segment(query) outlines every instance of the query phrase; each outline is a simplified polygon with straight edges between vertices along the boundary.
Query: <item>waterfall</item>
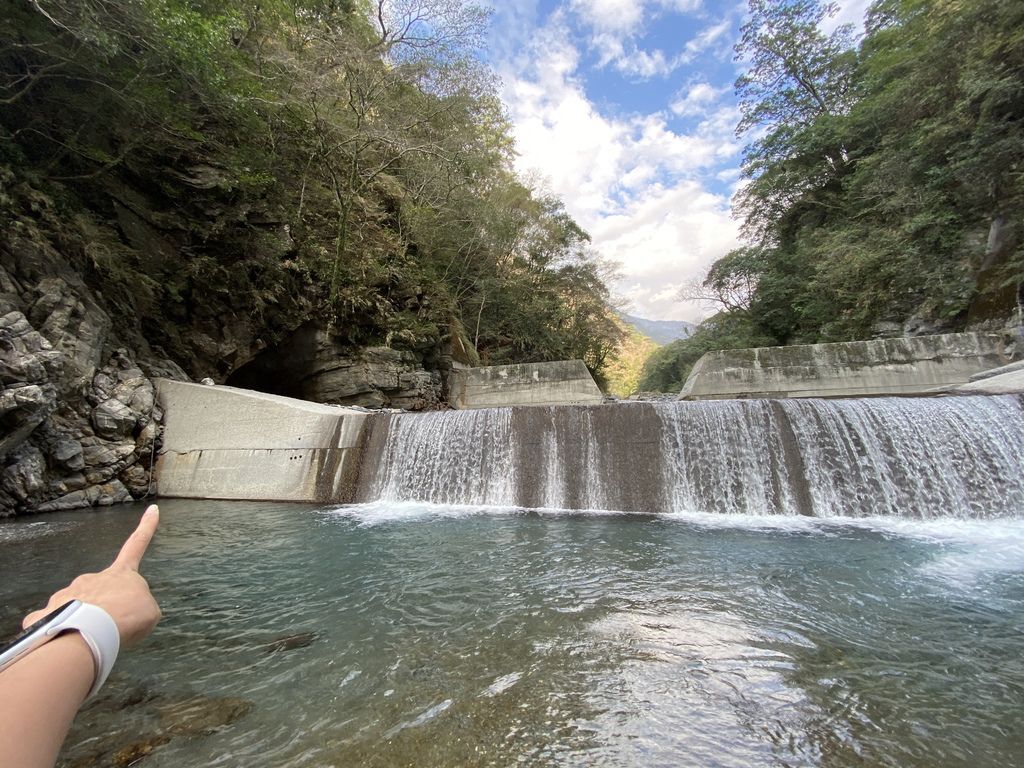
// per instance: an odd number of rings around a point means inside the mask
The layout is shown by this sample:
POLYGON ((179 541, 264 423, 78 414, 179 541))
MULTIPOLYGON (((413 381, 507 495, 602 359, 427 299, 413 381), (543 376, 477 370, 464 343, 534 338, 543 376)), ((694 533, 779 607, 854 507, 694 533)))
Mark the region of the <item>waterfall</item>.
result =
POLYGON ((380 469, 374 477, 372 497, 393 500, 420 500, 446 504, 508 505, 513 497, 511 482, 515 474, 501 470, 513 466, 510 408, 425 414, 388 415, 386 421, 388 439, 378 465, 380 469))
POLYGON ((950 517, 1024 517, 1024 402, 1017 396, 942 398, 885 398, 842 400, 746 400, 516 408, 380 416, 372 423, 357 494, 359 500, 419 501, 452 504, 655 512, 710 512, 767 515, 950 517))
POLYGON ((808 487, 816 515, 888 515, 971 518, 1024 516, 1024 406, 1016 396, 958 398, 890 398, 826 401, 778 401, 790 422, 802 455, 808 487))

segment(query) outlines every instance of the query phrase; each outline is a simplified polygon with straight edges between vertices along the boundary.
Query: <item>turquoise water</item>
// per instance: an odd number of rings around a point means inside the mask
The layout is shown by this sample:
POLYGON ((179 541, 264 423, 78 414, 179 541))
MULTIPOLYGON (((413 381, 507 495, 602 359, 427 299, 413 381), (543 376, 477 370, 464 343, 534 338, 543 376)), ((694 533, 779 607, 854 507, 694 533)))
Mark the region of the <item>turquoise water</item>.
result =
MULTIPOLYGON (((95 764, 113 764, 115 746, 162 734, 142 766, 400 766, 511 765, 702 766, 1004 766, 1021 763, 1024 743, 1024 521, 855 521, 713 515, 653 517, 398 505, 330 509, 290 504, 162 501, 162 528, 143 566, 166 617, 143 647, 123 655, 106 693, 123 700, 115 713, 85 710, 65 750, 68 764, 93 754, 95 764), (161 702, 198 696, 248 701, 234 721, 186 732, 159 718, 161 702), (275 638, 313 632, 307 646, 268 651, 275 638)), ((12 632, 18 618, 78 572, 104 567, 142 510, 138 507, 30 518, 0 525, 0 626, 12 632)))

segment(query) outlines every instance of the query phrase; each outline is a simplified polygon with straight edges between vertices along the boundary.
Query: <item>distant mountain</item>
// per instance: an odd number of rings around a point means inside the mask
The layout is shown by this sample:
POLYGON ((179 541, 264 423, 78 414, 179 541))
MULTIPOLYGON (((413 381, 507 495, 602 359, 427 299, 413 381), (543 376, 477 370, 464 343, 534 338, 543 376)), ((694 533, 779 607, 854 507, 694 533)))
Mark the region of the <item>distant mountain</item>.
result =
POLYGON ((692 323, 684 321, 674 321, 652 320, 637 317, 626 314, 619 314, 623 321, 631 325, 659 345, 667 344, 678 339, 686 338, 692 334, 697 326, 692 323))

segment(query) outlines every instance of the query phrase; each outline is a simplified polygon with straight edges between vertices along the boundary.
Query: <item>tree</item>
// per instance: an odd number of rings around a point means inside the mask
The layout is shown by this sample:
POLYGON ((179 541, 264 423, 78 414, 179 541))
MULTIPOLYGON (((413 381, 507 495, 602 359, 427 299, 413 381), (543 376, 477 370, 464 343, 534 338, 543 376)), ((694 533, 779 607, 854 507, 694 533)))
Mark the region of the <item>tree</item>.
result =
POLYGON ((805 200, 846 173, 850 158, 841 133, 840 118, 847 113, 852 102, 852 78, 856 64, 849 25, 840 26, 828 36, 821 31, 821 22, 837 11, 835 4, 820 5, 816 0, 749 0, 750 19, 741 28, 741 38, 736 47, 736 58, 747 63, 747 71, 736 80, 735 86, 742 115, 736 131, 738 137, 757 136, 744 150, 743 175, 751 181, 738 195, 734 206, 744 219, 744 230, 752 239, 763 241, 774 239, 776 222, 800 200, 805 200))
POLYGON ((723 310, 733 312, 744 312, 750 309, 750 304, 765 268, 764 261, 764 254, 761 248, 754 246, 735 249, 714 263, 702 280, 684 288, 680 295, 683 300, 708 302, 723 310))
MULTIPOLYGON (((446 343, 503 363, 580 356, 599 372, 614 332, 605 324, 609 300, 603 267, 587 247, 588 238, 557 201, 538 193, 514 175, 511 131, 490 72, 475 55, 488 14, 470 0, 228 0, 218 3, 183 0, 14 0, 0 23, 0 178, 10 165, 30 184, 62 180, 74 186, 50 190, 71 210, 113 231, 103 238, 91 237, 79 263, 100 273, 104 295, 117 294, 127 322, 153 329, 154 339, 185 364, 197 343, 185 330, 194 319, 214 338, 218 322, 252 325, 253 344, 270 344, 312 316, 351 346, 394 344, 436 361, 446 343), (168 231, 171 244, 154 259, 138 238, 160 239, 168 231)), ((225 375, 235 363, 223 360, 225 375)))
POLYGON ((998 328, 1015 310, 1024 276, 1024 184, 1024 5, 1016 1, 878 0, 871 6, 859 50, 850 49, 848 30, 824 34, 820 25, 835 8, 808 0, 750 1, 751 15, 737 50, 750 69, 736 82, 744 113, 737 132, 752 139, 745 152, 743 172, 750 181, 734 201, 750 244, 715 263, 698 292, 725 307, 725 314, 749 324, 753 332, 780 344, 869 338, 894 323, 937 330, 959 330, 979 322, 998 328))

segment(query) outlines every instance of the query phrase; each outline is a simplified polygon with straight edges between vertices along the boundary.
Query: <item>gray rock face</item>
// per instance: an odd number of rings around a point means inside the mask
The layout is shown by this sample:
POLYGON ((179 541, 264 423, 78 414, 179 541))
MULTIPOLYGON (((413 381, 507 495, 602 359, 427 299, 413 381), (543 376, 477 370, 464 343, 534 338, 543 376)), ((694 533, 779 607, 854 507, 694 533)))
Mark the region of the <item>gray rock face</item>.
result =
POLYGON ((67 437, 63 437, 57 441, 53 449, 50 454, 53 460, 62 464, 67 468, 74 471, 83 469, 85 465, 83 450, 81 443, 74 439, 67 437))
POLYGON ((419 410, 437 407, 442 400, 441 374, 425 370, 421 359, 412 352, 383 347, 371 347, 354 354, 326 330, 314 324, 306 324, 283 344, 262 354, 231 376, 226 383, 235 386, 325 403, 374 408, 388 407, 419 410))
POLYGON ((418 410, 439 403, 440 381, 438 374, 424 371, 413 353, 385 348, 368 348, 356 357, 343 356, 325 345, 312 370, 303 383, 304 398, 319 402, 355 405, 372 408, 390 407, 418 410))
POLYGON ((109 439, 116 439, 125 437, 134 429, 136 421, 136 415, 125 405, 114 398, 110 398, 94 408, 92 412, 92 422, 97 435, 109 439))
MULTIPOLYGON (((161 414, 155 405, 153 384, 112 333, 112 323, 87 288, 56 252, 40 243, 16 239, 0 247, 0 488, 0 516, 114 504, 145 496, 150 491, 150 464, 161 414)), ((175 365, 159 361, 153 364, 162 373, 181 374, 175 365)))

